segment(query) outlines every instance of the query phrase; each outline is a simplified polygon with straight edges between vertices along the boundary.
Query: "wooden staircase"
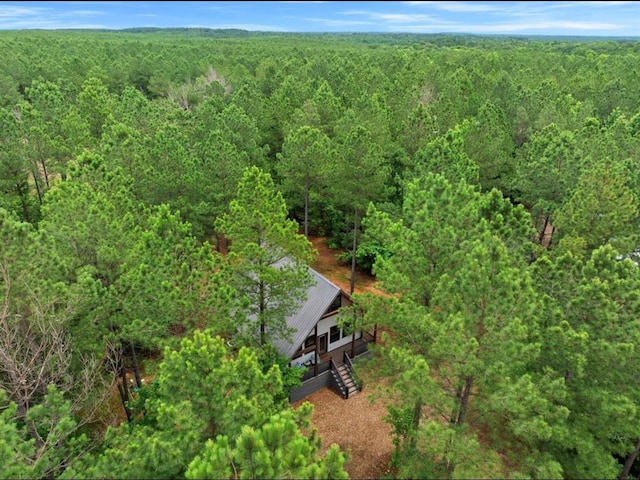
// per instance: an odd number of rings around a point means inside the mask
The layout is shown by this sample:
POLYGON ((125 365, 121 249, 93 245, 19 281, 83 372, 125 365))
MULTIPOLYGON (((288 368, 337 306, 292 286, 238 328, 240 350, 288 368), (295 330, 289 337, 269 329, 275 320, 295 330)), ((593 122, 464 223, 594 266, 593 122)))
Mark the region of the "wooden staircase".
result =
POLYGON ((346 364, 338 365, 337 372, 341 379, 345 389, 346 393, 345 398, 348 398, 354 394, 360 391, 360 387, 356 381, 352 372, 346 364))
POLYGON ((343 358, 344 362, 338 365, 331 358, 331 373, 333 378, 332 387, 346 399, 362 390, 362 385, 357 375, 354 371, 353 363, 345 351, 343 358))

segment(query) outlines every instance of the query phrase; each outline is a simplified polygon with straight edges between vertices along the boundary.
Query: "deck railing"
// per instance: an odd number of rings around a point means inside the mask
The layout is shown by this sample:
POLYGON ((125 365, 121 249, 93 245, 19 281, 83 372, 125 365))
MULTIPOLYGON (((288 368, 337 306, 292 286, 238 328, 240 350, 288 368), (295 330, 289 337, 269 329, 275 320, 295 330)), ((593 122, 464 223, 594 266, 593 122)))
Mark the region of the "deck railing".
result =
POLYGON ((343 352, 343 359, 344 363, 349 371, 352 378, 357 386, 358 390, 362 390, 362 381, 358 376, 356 372, 351 359, 347 351, 343 352))
POLYGON ((318 363, 318 374, 322 373, 331 369, 331 366, 329 361, 326 361, 318 363))
MULTIPOLYGON (((301 379, 303 382, 312 378, 316 376, 314 365, 310 366, 311 367, 306 367, 301 379)), ((318 375, 330 369, 331 367, 329 360, 328 360, 318 363, 317 368, 317 375, 318 375)))
POLYGON ((357 357, 362 354, 366 352, 369 349, 368 344, 369 343, 362 343, 358 345, 356 345, 355 350, 355 357, 357 357))
POLYGON ((349 394, 348 389, 344 383, 344 382, 338 371, 338 368, 332 358, 329 360, 331 371, 332 369, 332 374, 334 379, 337 383, 338 388, 344 397, 348 399, 349 394))

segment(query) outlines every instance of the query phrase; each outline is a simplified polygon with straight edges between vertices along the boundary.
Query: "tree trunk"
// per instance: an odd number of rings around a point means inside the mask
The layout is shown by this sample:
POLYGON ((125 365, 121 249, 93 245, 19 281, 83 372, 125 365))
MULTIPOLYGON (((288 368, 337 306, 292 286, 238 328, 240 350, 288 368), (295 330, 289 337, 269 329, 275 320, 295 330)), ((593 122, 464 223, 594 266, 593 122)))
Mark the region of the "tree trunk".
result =
POLYGON ((552 244, 553 235, 555 231, 555 226, 552 226, 552 228, 550 234, 548 245, 549 248, 552 244))
POLYGON ((28 184, 25 182, 21 182, 16 185, 16 189, 21 202, 22 209, 23 211, 24 219, 27 223, 31 223, 31 218, 29 210, 27 201, 28 197, 28 184))
POLYGON ((48 178, 48 174, 45 161, 44 158, 41 158, 40 161, 43 171, 45 182, 45 184, 47 188, 47 191, 50 187, 50 186, 48 178))
POLYGON ((357 317, 357 313, 355 309, 354 308, 353 315, 352 335, 351 348, 351 359, 355 358, 355 349, 356 333, 357 317))
POLYGON ((456 398, 457 400, 454 406, 450 416, 449 423, 450 425, 454 425, 457 420, 460 408, 461 401, 460 400, 462 396, 463 392, 464 384, 460 384, 456 390, 456 398))
POLYGON ((309 198, 309 179, 308 174, 305 179, 305 194, 304 217, 304 232, 305 238, 308 238, 308 220, 309 198))
POLYGON ((265 302, 264 282, 260 281, 259 284, 259 294, 260 298, 259 311, 260 333, 260 343, 263 347, 266 343, 266 329, 264 317, 264 313, 266 309, 265 302))
POLYGON ((127 422, 130 423, 131 421, 131 415, 129 410, 126 404, 125 397, 125 393, 122 386, 119 382, 117 382, 117 386, 121 399, 125 413, 127 418, 127 422))
POLYGON ((539 243, 544 246, 545 240, 546 229, 549 221, 549 216, 547 215, 546 214, 543 226, 542 231, 540 234, 540 236, 539 243))
POLYGON ((465 418, 467 409, 473 383, 473 377, 467 377, 465 380, 464 390, 463 390, 461 399, 460 400, 460 406, 456 423, 458 425, 463 425, 465 418))
POLYGON ((420 399, 415 402, 412 420, 412 425, 413 429, 417 431, 422 414, 422 409, 423 403, 420 399))
POLYGON ((131 420, 131 414, 127 405, 129 398, 128 391, 129 393, 128 386, 126 376, 126 370, 124 362, 124 358, 121 356, 120 360, 121 364, 120 369, 120 373, 122 384, 118 384, 119 388, 124 409, 127 417, 127 420, 130 424, 131 420))
POLYGON ((429 292, 426 292, 423 299, 424 303, 424 306, 428 308, 429 306, 430 308, 431 296, 429 292))
POLYGON ((220 233, 216 235, 217 241, 217 251, 225 256, 228 252, 228 242, 226 236, 220 233))
POLYGON ((130 347, 132 355, 133 368, 137 386, 139 389, 142 385, 141 377, 138 363, 134 345, 133 342, 130 342, 130 347))
POLYGON ((622 471, 618 479, 621 480, 626 480, 628 477, 631 469, 637 457, 640 452, 640 439, 638 439, 636 443, 635 448, 629 455, 626 460, 622 471))
POLYGON ((418 399, 414 404, 412 420, 411 426, 411 430, 409 433, 409 443, 412 451, 416 447, 417 437, 420 421, 422 414, 422 409, 423 403, 421 399, 418 399))
POLYGON ((357 240, 357 236, 359 225, 359 217, 360 213, 359 209, 355 209, 354 219, 353 242, 352 249, 351 274, 350 281, 350 295, 354 293, 355 287, 355 272, 356 262, 357 240))
POLYGON ((32 172, 35 186, 36 186, 37 196, 38 196, 39 204, 42 205, 43 201, 43 197, 40 186, 38 180, 37 169, 35 169, 37 170, 32 172))

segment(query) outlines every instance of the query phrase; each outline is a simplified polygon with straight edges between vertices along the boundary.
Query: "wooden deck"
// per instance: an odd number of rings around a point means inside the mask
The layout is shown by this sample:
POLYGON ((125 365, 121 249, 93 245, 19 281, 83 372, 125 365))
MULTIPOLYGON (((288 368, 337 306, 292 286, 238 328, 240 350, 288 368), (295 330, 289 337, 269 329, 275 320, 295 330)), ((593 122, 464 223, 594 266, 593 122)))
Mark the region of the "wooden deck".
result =
MULTIPOLYGON (((352 345, 350 341, 348 344, 320 356, 320 361, 317 366, 317 376, 331 369, 329 360, 332 359, 336 366, 341 366, 344 362, 344 353, 345 351, 351 356, 352 345)), ((355 358, 368 350, 368 344, 374 341, 374 336, 364 331, 361 338, 355 340, 355 358)), ((303 374, 302 381, 305 382, 313 378, 316 374, 315 365, 308 367, 303 374)))
MULTIPOLYGON (((352 343, 350 342, 343 346, 329 352, 325 354, 321 355, 320 359, 321 363, 327 361, 332 358, 335 364, 339 366, 344 363, 343 357, 345 350, 349 356, 352 356, 352 343)), ((364 334, 360 339, 356 339, 355 344, 355 356, 356 356, 366 351, 366 347, 369 342, 366 338, 368 335, 364 334)))

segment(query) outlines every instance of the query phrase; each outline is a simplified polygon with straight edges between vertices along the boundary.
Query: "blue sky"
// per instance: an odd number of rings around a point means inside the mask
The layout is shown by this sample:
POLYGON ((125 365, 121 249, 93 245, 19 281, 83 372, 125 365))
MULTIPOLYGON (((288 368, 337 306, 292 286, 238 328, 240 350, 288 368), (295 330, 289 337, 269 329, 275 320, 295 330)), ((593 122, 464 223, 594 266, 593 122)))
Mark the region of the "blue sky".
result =
POLYGON ((0 29, 28 29, 97 28, 118 29, 132 27, 186 27, 235 28, 256 31, 295 32, 386 32, 557 35, 604 36, 629 36, 640 37, 640 2, 632 1, 539 1, 517 2, 465 1, 328 2, 316 1, 246 2, 181 2, 123 1, 101 2, 82 1, 32 2, 4 2, 0 0, 0 29))

